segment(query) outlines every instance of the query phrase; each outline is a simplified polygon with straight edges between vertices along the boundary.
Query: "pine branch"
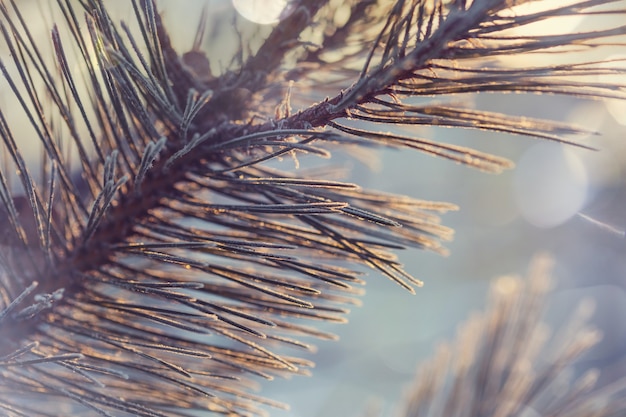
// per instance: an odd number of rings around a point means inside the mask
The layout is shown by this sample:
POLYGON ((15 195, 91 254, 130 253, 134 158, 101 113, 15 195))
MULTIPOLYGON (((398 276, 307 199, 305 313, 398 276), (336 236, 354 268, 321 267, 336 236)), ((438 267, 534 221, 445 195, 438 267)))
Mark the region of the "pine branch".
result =
POLYGON ((594 77, 624 73, 624 68, 585 61, 585 49, 621 41, 626 26, 562 35, 517 34, 531 23, 565 15, 626 15, 622 0, 577 1, 540 12, 524 12, 508 1, 452 1, 348 2, 350 15, 343 24, 335 24, 333 2, 303 0, 291 3, 292 13, 276 26, 259 50, 242 63, 213 77, 209 58, 196 45, 186 54, 175 49, 153 0, 132 0, 133 23, 115 22, 102 0, 56 0, 62 18, 51 30, 51 44, 36 38, 21 6, 12 0, 0 3, 2 38, 13 62, 0 62, 0 69, 42 149, 41 175, 36 175, 24 157, 29 148, 3 108, 0 112, 0 134, 4 158, 0 172, 2 211, 0 302, 0 407, 11 415, 89 414, 150 416, 187 415, 197 409, 232 415, 259 415, 259 404, 281 405, 249 393, 257 379, 306 373, 311 362, 292 356, 290 348, 314 349, 300 337, 334 338, 307 324, 310 320, 345 321, 346 306, 358 303, 363 266, 379 271, 412 293, 421 282, 403 269, 394 252, 411 247, 446 253, 442 245, 453 233, 439 223, 438 214, 455 209, 454 205, 380 193, 329 177, 280 170, 269 163, 285 156, 330 158, 332 149, 344 146, 411 148, 493 173, 512 166, 508 160, 464 147, 380 130, 392 126, 432 125, 510 133, 567 143, 584 130, 564 124, 464 108, 435 98, 482 92, 550 93, 595 98, 625 98, 625 85, 591 81, 594 77), (506 59, 539 52, 571 53, 574 63, 524 68, 506 66, 506 59), (312 104, 325 85, 334 90, 326 100, 312 104), (54 66, 46 60, 49 48, 54 55, 54 66), (83 67, 75 72, 73 58, 83 67))
POLYGON ((404 403, 396 415, 406 417, 435 416, 522 416, 528 414, 559 417, 595 416, 606 417, 621 415, 626 408, 624 401, 626 378, 601 386, 597 385, 599 369, 577 369, 577 361, 600 341, 602 333, 588 322, 594 310, 593 301, 583 300, 567 322, 550 336, 551 331, 541 316, 549 301, 548 293, 551 285, 550 260, 544 256, 535 259, 526 279, 502 277, 492 283, 488 306, 484 312, 476 314, 461 327, 454 343, 441 344, 433 358, 419 367, 415 382, 408 391, 404 403))

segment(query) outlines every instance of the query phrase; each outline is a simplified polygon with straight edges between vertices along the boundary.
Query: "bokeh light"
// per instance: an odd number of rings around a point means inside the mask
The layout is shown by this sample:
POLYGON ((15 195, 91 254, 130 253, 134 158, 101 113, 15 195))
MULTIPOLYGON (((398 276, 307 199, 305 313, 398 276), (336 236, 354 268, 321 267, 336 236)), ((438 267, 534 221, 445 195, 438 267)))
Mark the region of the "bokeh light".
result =
POLYGON ((518 164, 514 182, 515 196, 521 215, 530 223, 538 227, 547 228, 558 226, 571 218, 582 208, 587 199, 589 181, 585 166, 577 153, 570 148, 552 143, 539 143, 525 152, 518 164))
POLYGON ((236 10, 241 16, 250 21, 260 24, 272 24, 277 22, 287 14, 284 12, 288 5, 288 0, 232 0, 233 5, 236 10))

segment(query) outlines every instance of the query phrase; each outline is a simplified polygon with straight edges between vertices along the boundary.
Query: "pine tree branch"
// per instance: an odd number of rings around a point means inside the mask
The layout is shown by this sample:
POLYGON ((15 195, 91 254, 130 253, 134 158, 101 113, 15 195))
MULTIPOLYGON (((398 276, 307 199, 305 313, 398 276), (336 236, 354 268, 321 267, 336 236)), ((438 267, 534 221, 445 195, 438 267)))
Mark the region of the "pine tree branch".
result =
POLYGON ((310 177, 305 171, 287 172, 265 163, 286 156, 331 157, 330 150, 345 145, 411 148, 495 173, 511 166, 510 161, 467 148, 385 131, 380 127, 426 125, 490 130, 565 142, 584 130, 563 124, 471 109, 435 100, 422 103, 410 98, 484 92, 546 92, 583 97, 625 97, 624 85, 589 80, 598 76, 624 74, 624 68, 585 61, 580 48, 599 48, 625 32, 623 27, 559 35, 518 35, 528 24, 565 15, 626 14, 625 9, 603 10, 596 7, 621 3, 609 0, 579 1, 542 12, 522 12, 508 1, 416 1, 352 3, 345 24, 334 24, 332 2, 302 0, 246 62, 215 77, 195 41, 190 55, 177 52, 153 1, 133 0, 133 24, 116 23, 103 0, 57 0, 63 19, 50 30, 55 69, 46 60, 43 46, 15 1, 0 2, 0 29, 12 62, 0 62, 0 69, 42 148, 42 179, 37 178, 23 156, 28 150, 3 109, 0 113, 0 135, 5 156, 0 174, 2 216, 0 298, 0 407, 16 415, 53 415, 62 406, 74 413, 147 416, 184 415, 200 409, 231 415, 258 415, 258 404, 280 405, 249 394, 255 379, 306 373, 311 362, 290 355, 292 348, 314 350, 299 337, 334 337, 307 324, 310 320, 345 321, 346 305, 358 303, 363 266, 377 270, 411 292, 422 282, 403 269, 394 252, 411 247, 446 253, 443 244, 453 232, 439 223, 438 215, 456 206, 370 191, 328 176, 310 177), (340 84, 351 75, 353 84, 314 105, 311 99, 293 114, 287 79, 295 89, 317 88, 326 75, 340 84), (556 49, 572 52, 575 63, 514 69, 494 60, 556 49), (300 50, 317 29, 322 35, 321 49, 300 50), (72 68, 73 51, 83 68, 77 72, 72 68), (322 55, 339 54, 335 62, 322 55))
POLYGON ((549 338, 550 329, 542 316, 550 298, 548 294, 553 280, 550 276, 551 260, 544 256, 538 256, 533 262, 526 278, 502 277, 492 282, 489 300, 485 311, 474 315, 460 329, 454 342, 442 344, 433 357, 419 367, 415 380, 396 415, 409 417, 446 416, 471 417, 480 415, 517 416, 531 413, 544 416, 567 417, 590 416, 607 417, 619 415, 625 411, 624 395, 626 379, 621 379, 604 386, 598 386, 599 369, 582 369, 577 361, 599 343, 602 333, 589 322, 594 309, 594 302, 588 298, 582 301, 563 326, 554 330, 556 336, 549 338))

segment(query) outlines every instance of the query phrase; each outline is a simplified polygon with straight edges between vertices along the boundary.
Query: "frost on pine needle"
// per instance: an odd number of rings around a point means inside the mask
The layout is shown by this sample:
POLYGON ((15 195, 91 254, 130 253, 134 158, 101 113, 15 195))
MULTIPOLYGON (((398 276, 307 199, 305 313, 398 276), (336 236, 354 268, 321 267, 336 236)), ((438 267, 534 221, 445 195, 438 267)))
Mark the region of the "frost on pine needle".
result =
POLYGON ((597 369, 584 369, 576 363, 578 359, 600 341, 601 333, 588 322, 594 309, 592 299, 583 300, 562 327, 552 329, 543 321, 542 314, 549 301, 550 274, 551 260, 546 257, 538 257, 531 267, 527 278, 503 277, 493 281, 488 305, 484 312, 474 315, 460 327, 456 339, 439 347, 434 357, 425 362, 418 370, 415 383, 408 391, 403 407, 396 415, 403 417, 426 417, 430 416, 465 417, 489 416, 500 417, 522 417, 541 416, 564 417, 617 417, 626 411, 626 378, 600 386, 596 384, 599 374, 597 369))
POLYGON ((433 126, 494 131, 570 143, 586 131, 564 124, 462 107, 446 99, 479 93, 545 93, 598 98, 625 98, 625 86, 597 81, 603 76, 624 73, 620 66, 587 60, 584 52, 618 44, 625 26, 550 35, 523 32, 529 25, 563 16, 625 16, 623 1, 601 0, 575 1, 531 11, 517 7, 524 1, 349 1, 297 0, 257 49, 247 48, 245 39, 220 74, 211 55, 211 14, 200 17, 196 40, 187 49, 175 47, 153 0, 128 1, 131 12, 123 21, 111 16, 107 0, 42 1, 40 10, 55 10, 57 18, 45 38, 36 35, 24 2, 0 0, 3 90, 15 97, 14 105, 0 108, 0 248, 0 409, 11 416, 92 415, 154 416, 187 415, 206 410, 229 415, 264 414, 263 404, 283 406, 253 393, 259 380, 307 373, 312 363, 296 353, 313 349, 309 339, 335 337, 314 327, 317 320, 341 322, 361 291, 364 266, 379 272, 412 293, 422 282, 404 269, 394 253, 408 247, 442 253, 453 232, 439 223, 438 214, 457 208, 452 204, 426 201, 372 190, 333 177, 331 168, 280 169, 276 161, 287 157, 296 162, 331 158, 331 150, 385 147, 417 150, 491 173, 511 167, 509 160, 464 147, 400 132, 395 127, 433 126), (514 65, 508 58, 523 59, 538 52, 572 57, 568 64, 514 65), (34 137, 42 151, 31 164, 34 137), (13 119, 17 108, 26 118, 13 119), (335 19, 340 7, 345 19, 335 19))

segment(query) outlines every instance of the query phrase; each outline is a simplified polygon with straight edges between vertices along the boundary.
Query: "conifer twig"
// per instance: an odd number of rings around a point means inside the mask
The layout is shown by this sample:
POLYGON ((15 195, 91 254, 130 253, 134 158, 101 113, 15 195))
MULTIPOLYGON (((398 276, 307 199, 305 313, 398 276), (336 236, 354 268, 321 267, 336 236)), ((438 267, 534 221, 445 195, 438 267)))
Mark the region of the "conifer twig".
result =
POLYGON ((551 282, 550 275, 551 260, 544 255, 535 259, 526 279, 508 276, 495 280, 491 287, 489 305, 483 313, 474 315, 459 330, 456 341, 440 345, 434 357, 419 367, 414 385, 408 390, 404 403, 396 415, 404 417, 448 416, 453 417, 495 416, 506 417, 533 415, 561 417, 584 417, 588 416, 609 417, 621 415, 626 411, 624 396, 626 389, 626 378, 601 386, 597 385, 600 369, 577 369, 577 360, 596 345, 602 337, 600 331, 588 323, 594 309, 592 300, 588 299, 582 301, 567 323, 550 335, 551 331, 542 319, 542 313, 546 305, 551 282))
POLYGON ((203 54, 195 40, 190 56, 173 46, 154 0, 131 0, 132 23, 114 20, 104 0, 57 0, 55 6, 63 17, 50 30, 50 43, 35 36, 30 19, 16 0, 1 0, 0 31, 8 55, 0 62, 5 90, 12 93, 29 126, 15 126, 6 108, 0 109, 1 166, 0 179, 0 408, 11 415, 75 414, 153 416, 188 415, 200 409, 230 415, 262 414, 259 404, 281 405, 251 393, 257 379, 306 373, 311 362, 294 356, 291 349, 314 349, 300 337, 334 338, 307 323, 312 320, 345 321, 346 306, 357 303, 364 266, 379 272, 412 293, 422 282, 403 269, 394 252, 413 247, 443 253, 453 231, 439 223, 438 215, 456 206, 372 191, 327 176, 311 177, 304 171, 283 171, 271 163, 285 156, 330 158, 332 149, 344 146, 411 148, 493 173, 512 166, 508 160, 464 147, 389 131, 389 127, 430 125, 504 132, 567 143, 584 130, 559 123, 466 108, 444 102, 448 96, 476 93, 549 93, 592 98, 626 98, 625 86, 591 79, 625 72, 622 66, 586 61, 584 50, 622 43, 625 26, 556 35, 519 34, 532 23, 572 15, 626 15, 622 0, 580 0, 531 13, 517 7, 528 2, 419 0, 348 2, 349 17, 340 25, 332 17, 338 2, 304 0, 292 2, 292 13, 279 23, 255 55, 215 76, 210 71, 210 51, 203 54), (574 63, 524 67, 507 65, 507 59, 539 52, 568 53, 574 63), (41 176, 26 162, 27 137, 36 137, 42 150, 41 176), (331 88, 328 99, 316 103, 310 98, 331 88))

